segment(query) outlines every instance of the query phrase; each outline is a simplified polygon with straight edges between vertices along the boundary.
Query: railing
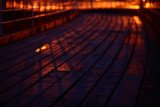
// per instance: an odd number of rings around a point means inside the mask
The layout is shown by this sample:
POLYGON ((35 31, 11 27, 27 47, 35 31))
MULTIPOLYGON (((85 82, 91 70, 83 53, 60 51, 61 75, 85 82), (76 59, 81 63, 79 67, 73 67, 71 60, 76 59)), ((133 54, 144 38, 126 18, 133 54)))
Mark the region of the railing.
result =
MULTIPOLYGON (((22 21, 26 21, 26 24, 28 24, 28 26, 32 27, 36 25, 36 19, 42 17, 47 16, 58 13, 70 10, 74 10, 93 9, 138 9, 140 8, 139 3, 140 5, 140 1, 138 0, 130 1, 132 0, 124 0, 126 1, 118 0, 94 0, 1 0, 0 11, 0 35, 2 35, 2 33, 6 33, 7 32, 3 32, 5 27, 9 27, 7 28, 12 30, 9 32, 13 32, 12 28, 13 29, 16 26, 15 23, 21 23, 22 21)), ((160 2, 158 2, 158 0, 153 2, 149 2, 145 0, 142 0, 143 6, 145 8, 160 8, 160 2)), ((44 22, 40 22, 38 23, 42 23, 44 22)))
MULTIPOLYGON (((63 0, 65 1, 53 0, 1 0, 2 4, 1 3, 0 15, 1 18, 0 22, 0 26, 3 26, 3 28, 0 32, 2 33, 0 34, 1 36, 3 32, 4 34, 8 33, 16 31, 14 30, 18 30, 20 29, 16 29, 15 26, 21 25, 22 21, 24 23, 29 27, 33 27, 37 25, 37 21, 36 19, 47 16, 49 16, 53 15, 57 13, 64 12, 70 10, 74 10, 75 5, 75 1, 71 1, 63 0), (6 31, 6 27, 10 30, 11 31, 6 31), (16 24, 19 23, 18 25, 16 24)), ((44 23, 46 22, 38 22, 38 24, 44 23)), ((22 29, 25 25, 23 25, 21 27, 22 29)))
POLYGON ((93 2, 89 1, 83 2, 84 1, 79 1, 78 3, 78 7, 77 8, 81 10, 82 9, 139 9, 139 4, 135 2, 127 1, 113 1, 109 0, 111 1, 91 1, 93 2))

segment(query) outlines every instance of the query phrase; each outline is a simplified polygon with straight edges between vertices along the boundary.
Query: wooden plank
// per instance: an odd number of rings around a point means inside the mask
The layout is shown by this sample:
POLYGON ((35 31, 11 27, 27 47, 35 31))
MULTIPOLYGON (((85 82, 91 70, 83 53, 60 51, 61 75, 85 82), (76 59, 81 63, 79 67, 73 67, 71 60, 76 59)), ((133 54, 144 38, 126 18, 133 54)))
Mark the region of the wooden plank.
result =
MULTIPOLYGON (((138 32, 137 37, 136 46, 130 63, 127 69, 123 75, 122 79, 121 79, 120 83, 114 93, 109 103, 109 106, 117 106, 115 105, 124 106, 134 106, 135 104, 138 92, 142 79, 143 73, 144 73, 146 58, 145 50, 145 46, 144 39, 143 39, 141 34, 140 36, 138 32)), ((138 29, 139 33, 141 30, 139 30, 142 27, 138 27, 138 29)))
MULTIPOLYGON (((122 27, 122 23, 123 23, 120 17, 118 17, 118 21, 115 28, 110 36, 112 37, 112 41, 114 41, 114 42, 110 48, 109 48, 107 52, 105 52, 103 56, 93 67, 76 85, 68 92, 56 106, 61 106, 68 105, 77 106, 84 100, 87 95, 92 89, 95 85, 99 79, 110 65, 110 64, 114 58, 121 45, 123 41, 124 37, 123 35, 119 35, 118 31, 116 30, 121 31, 122 27), (81 93, 80 95, 76 95, 79 93, 81 93)), ((108 41, 104 41, 107 43, 108 43, 108 41)), ((114 16, 116 17, 118 16, 114 16)))
MULTIPOLYGON (((10 95, 12 92, 12 90, 9 91, 11 91, 10 95)), ((77 46, 80 45, 79 43, 77 46)), ((93 36, 92 34, 91 36, 93 36)), ((98 36, 97 34, 96 36, 98 36)), ((39 79, 38 77, 37 79, 39 79)), ((97 26, 97 28, 98 28, 98 27, 97 26)), ((88 39, 88 36, 87 37, 88 39)), ((37 71, 37 73, 38 73, 38 72, 37 71)), ((35 75, 36 75, 36 74, 35 73, 35 75)), ((35 80, 36 80, 36 79, 35 78, 35 80)), ((26 86, 27 88, 27 85, 26 86)), ((25 88, 24 87, 24 89, 25 89, 25 88)))
MULTIPOLYGON (((145 34, 142 33, 142 23, 134 16, 113 15, 92 13, 79 18, 79 20, 83 20, 83 23, 79 22, 75 20, 71 27, 75 26, 74 28, 68 29, 64 29, 65 35, 58 34, 59 38, 47 38, 57 33, 51 31, 45 39, 43 37, 36 41, 30 42, 16 48, 18 52, 22 52, 20 49, 29 45, 36 43, 40 40, 44 39, 43 43, 51 42, 46 45, 47 50, 43 51, 35 55, 32 48, 27 48, 23 55, 14 59, 5 64, 11 67, 5 71, 0 73, 0 86, 1 84, 0 93, 0 104, 4 104, 6 106, 64 106, 75 106, 79 105, 84 106, 134 106, 136 100, 138 95, 144 71, 146 59, 146 51, 145 34), (128 28, 128 25, 130 25, 130 32, 128 36, 126 36, 128 28), (123 26, 121 29, 121 21, 120 17, 123 17, 123 26), (136 21, 138 29, 137 31, 136 24, 132 21, 133 17, 136 21), (22 61, 23 63, 18 64, 18 60, 22 61), (76 23, 80 23, 80 25, 75 25, 76 23), (26 55, 30 55, 29 57, 25 57, 26 55), (133 23, 132 25, 127 22, 133 23), (89 19, 82 19, 87 18, 89 19)), ((6 53, 14 51, 11 49, 3 52, 6 53)), ((35 46, 41 45, 39 43, 35 46)))
POLYGON ((67 28, 72 26, 76 26, 74 25, 77 24, 79 20, 83 20, 82 21, 89 16, 82 14, 84 15, 82 15, 79 17, 73 20, 73 23, 71 22, 64 24, 67 26, 59 26, 55 28, 54 29, 55 29, 53 33, 53 29, 48 30, 46 32, 38 34, 35 38, 35 36, 28 38, 25 39, 12 44, 13 45, 9 45, 4 47, 0 47, 0 50, 4 52, 0 53, 0 57, 1 56, 8 54, 12 52, 14 52, 18 50, 20 50, 24 48, 24 46, 27 47, 34 44, 39 41, 44 42, 41 40, 49 38, 46 36, 42 36, 45 35, 49 35, 49 33, 51 37, 51 34, 58 33, 60 30, 57 29, 62 28, 61 30, 65 28, 65 27, 67 28), (28 42, 24 42, 27 40, 28 40, 28 42), (23 44, 24 45, 19 45, 19 44, 23 44))
MULTIPOLYGON (((51 63, 52 59, 49 58, 53 57, 50 55, 54 54, 54 57, 57 57, 62 55, 63 54, 65 53, 61 52, 61 50, 57 50, 59 51, 55 51, 55 52, 50 54, 45 57, 45 54, 43 59, 43 54, 41 55, 40 53, 39 56, 33 57, 36 59, 31 59, 31 61, 27 60, 24 62, 25 64, 22 69, 21 69, 18 65, 18 67, 15 66, 15 70, 14 68, 10 69, 8 69, 10 70, 3 73, 1 73, 2 78, 4 78, 8 76, 16 73, 17 72, 21 72, 19 71, 23 70, 24 72, 25 68, 27 68, 27 70, 30 66, 33 67, 40 64, 37 63, 44 60, 44 63, 47 58, 48 62, 50 61, 51 63), (37 61, 36 58, 36 57, 38 57, 37 61), (27 62, 29 65, 27 66, 27 62), (31 63, 32 60, 33 63, 31 63), (25 65, 26 67, 24 67, 25 65)), ((76 41, 77 40, 81 37, 82 39, 82 36, 79 35, 75 40, 76 41)), ((71 49, 71 47, 69 46, 67 47, 65 48, 67 49, 71 49)), ((64 47, 60 46, 60 49, 64 47)), ((70 45, 74 45, 76 44, 72 44, 70 45)), ((83 38, 82 40, 80 39, 82 42, 83 38)), ((55 49, 54 46, 53 49, 55 49)), ((85 29, 88 30, 90 29, 85 29)), ((83 33, 85 33, 84 31, 83 33)), ((57 38, 56 40, 58 40, 57 38)), ((59 43, 61 43, 60 41, 59 43)))
POLYGON ((73 26, 77 27, 79 27, 74 25, 78 25, 79 22, 78 21, 75 23, 71 23, 69 26, 69 23, 66 27, 64 26, 65 27, 60 29, 62 30, 54 29, 54 31, 52 30, 50 30, 54 33, 49 32, 51 33, 49 35, 44 33, 37 35, 41 37, 37 37, 33 39, 31 38, 33 37, 27 39, 32 39, 32 40, 28 40, 28 42, 21 43, 21 42, 18 44, 17 44, 13 47, 9 49, 7 49, 9 52, 2 55, 1 57, 1 61, 0 63, 4 63, 5 62, 15 58, 26 53, 27 52, 28 52, 42 46, 44 44, 52 40, 51 38, 55 38, 61 35, 62 36, 63 36, 63 32, 67 30, 69 28, 73 28, 73 26), (21 47, 20 49, 16 49, 17 47, 21 47), (10 51, 8 50, 13 49, 10 51), (32 45, 32 47, 29 46, 32 45), (12 53, 12 55, 9 54, 12 53), (31 43, 29 42, 31 41, 31 43), (47 36, 44 36, 45 35, 47 36), (5 56, 7 57, 4 57, 5 56))
MULTIPOLYGON (((46 91, 48 92, 44 92, 46 93, 42 95, 42 97, 44 100, 42 103, 44 105, 49 105, 52 103, 50 102, 51 103, 46 103, 46 102, 44 98, 47 97, 47 98, 46 100, 50 100, 51 98, 54 102, 55 101, 65 93, 66 93, 67 90, 71 88, 70 87, 76 83, 76 81, 80 79, 85 73, 85 72, 89 71, 89 69, 93 67, 96 62, 103 53, 107 47, 106 44, 108 43, 104 42, 106 43, 103 43, 99 46, 101 47, 96 48, 99 49, 95 51, 86 58, 84 62, 83 60, 82 63, 78 66, 82 65, 86 65, 85 66, 81 71, 82 72, 79 72, 75 73, 77 72, 70 73, 64 77, 64 78, 54 85, 48 90, 46 91), (46 95, 47 95, 52 91, 50 90, 56 91, 57 87, 58 89, 58 84, 61 84, 63 90, 59 92, 59 96, 55 96, 58 98, 53 98, 54 96, 54 95, 49 97, 49 95, 48 97, 46 95), (103 47, 106 46, 106 48, 103 47)), ((36 101, 31 104, 32 106, 38 104, 37 101, 39 101, 39 98, 38 98, 35 100, 36 101)), ((107 28, 111 29, 114 25, 115 22, 114 22, 107 28)), ((114 37, 110 36, 108 36, 112 38, 114 37)))
MULTIPOLYGON (((135 41, 135 38, 131 39, 128 38, 132 38, 128 36, 130 35, 128 35, 124 42, 122 49, 121 48, 120 52, 117 57, 116 60, 108 71, 105 72, 107 72, 100 81, 95 88, 89 95, 85 101, 84 100, 83 106, 92 106, 90 105, 99 106, 104 106, 106 102, 109 98, 113 90, 114 90, 115 84, 117 84, 119 78, 121 74, 124 70, 122 70, 126 68, 123 66, 126 66, 128 58, 131 53, 132 48, 133 46, 133 44, 130 43, 133 42, 134 39, 135 41), (132 45, 132 46, 131 48, 130 44, 132 45), (127 47, 129 47, 130 45, 130 48, 127 47), (124 60, 125 59, 127 60, 124 60)), ((124 26, 128 26, 128 24, 125 20, 129 20, 125 18, 124 20, 125 23, 124 26)), ((133 35, 132 37, 134 37, 133 35)))

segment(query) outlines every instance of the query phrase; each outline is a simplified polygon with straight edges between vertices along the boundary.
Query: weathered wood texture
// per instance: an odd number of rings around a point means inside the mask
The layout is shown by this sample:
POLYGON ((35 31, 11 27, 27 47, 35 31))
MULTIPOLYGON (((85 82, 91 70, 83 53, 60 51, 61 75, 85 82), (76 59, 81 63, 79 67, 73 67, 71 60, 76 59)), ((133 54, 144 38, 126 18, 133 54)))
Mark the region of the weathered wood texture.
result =
POLYGON ((146 35, 143 24, 138 16, 130 16, 119 14, 93 13, 86 13, 66 24, 53 29, 49 32, 45 32, 33 37, 28 38, 10 45, 0 48, 0 71, 0 104, 7 106, 58 106, 66 106, 70 107, 75 106, 117 106, 134 106, 137 100, 145 71, 147 55, 146 35))

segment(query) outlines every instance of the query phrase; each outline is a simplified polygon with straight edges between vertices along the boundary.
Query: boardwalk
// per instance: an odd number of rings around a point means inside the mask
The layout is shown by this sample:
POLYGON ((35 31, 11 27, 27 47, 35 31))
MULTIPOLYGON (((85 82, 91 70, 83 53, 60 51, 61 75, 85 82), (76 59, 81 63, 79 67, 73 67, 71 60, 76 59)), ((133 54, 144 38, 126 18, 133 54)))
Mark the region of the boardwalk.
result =
POLYGON ((37 106, 41 107, 50 106, 66 106, 70 107, 75 106, 102 106, 106 105, 111 106, 134 106, 138 100, 144 74, 146 70, 147 56, 147 38, 144 26, 138 16, 132 16, 120 14, 89 13, 88 13, 81 15, 72 21, 67 23, 66 24, 29 38, 25 39, 4 47, 0 47, 0 72, 0 104, 6 106, 37 106))

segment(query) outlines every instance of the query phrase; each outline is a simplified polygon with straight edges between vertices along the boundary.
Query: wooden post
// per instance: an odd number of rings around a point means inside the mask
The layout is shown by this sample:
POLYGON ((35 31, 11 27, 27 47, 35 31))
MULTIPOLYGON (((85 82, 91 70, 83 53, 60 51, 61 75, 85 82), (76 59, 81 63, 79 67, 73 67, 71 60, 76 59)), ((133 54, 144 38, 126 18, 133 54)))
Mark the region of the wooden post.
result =
POLYGON ((90 0, 90 4, 91 8, 89 9, 93 9, 93 0, 90 0))
POLYGON ((62 0, 63 10, 67 9, 66 8, 66 0, 62 0))
POLYGON ((40 12, 41 6, 41 1, 39 0, 39 15, 41 14, 41 10, 40 12))
POLYGON ((0 37, 2 34, 2 0, 0 2, 0 37))
POLYGON ((76 1, 75 4, 75 10, 78 10, 79 5, 78 2, 79 4, 78 0, 74 0, 76 1))
POLYGON ((52 10, 52 4, 51 0, 49 0, 50 4, 49 3, 50 7, 50 13, 52 10))
POLYGON ((141 9, 143 9, 143 0, 139 0, 140 8, 141 9))
POLYGON ((34 11, 33 4, 34 6, 33 0, 32 1, 32 27, 34 27, 34 11))

